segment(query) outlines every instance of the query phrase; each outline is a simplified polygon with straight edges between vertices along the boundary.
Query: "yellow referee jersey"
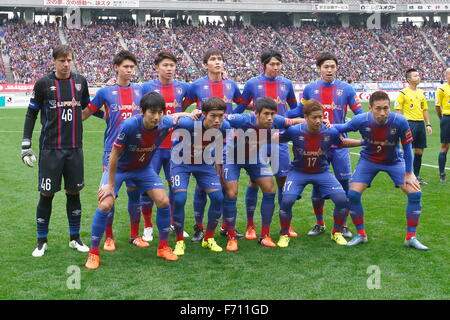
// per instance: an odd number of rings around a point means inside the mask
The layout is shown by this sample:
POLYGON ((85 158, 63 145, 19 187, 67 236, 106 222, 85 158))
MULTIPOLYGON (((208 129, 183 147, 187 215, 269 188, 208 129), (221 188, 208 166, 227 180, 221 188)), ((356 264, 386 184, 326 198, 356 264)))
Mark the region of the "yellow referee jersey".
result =
POLYGON ((450 85, 447 83, 438 89, 438 90, 436 94, 436 106, 440 106, 442 111, 443 116, 444 115, 450 115, 450 85))
POLYGON ((423 111, 428 110, 428 106, 426 98, 423 90, 417 89, 414 91, 408 87, 401 90, 396 100, 395 105, 395 109, 402 111, 407 120, 420 121, 424 121, 423 111))

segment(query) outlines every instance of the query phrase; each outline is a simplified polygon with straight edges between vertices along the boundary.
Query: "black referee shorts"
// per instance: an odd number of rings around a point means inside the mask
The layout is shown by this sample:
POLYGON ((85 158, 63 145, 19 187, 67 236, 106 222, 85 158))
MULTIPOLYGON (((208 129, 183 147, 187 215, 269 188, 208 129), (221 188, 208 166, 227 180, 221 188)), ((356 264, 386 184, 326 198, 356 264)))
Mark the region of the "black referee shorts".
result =
POLYGON ((46 150, 41 150, 39 156, 39 171, 38 190, 41 192, 47 192, 54 193, 61 190, 61 181, 64 176, 64 189, 70 191, 80 191, 84 186, 84 167, 83 152, 81 148, 76 148, 74 149, 64 149, 60 150, 56 149, 46 150))
POLYGON ((442 144, 447 143, 445 144, 450 143, 450 115, 443 115, 441 120, 440 123, 440 139, 442 144))
POLYGON ((412 146, 414 148, 424 149, 427 148, 426 135, 426 130, 425 123, 422 119, 422 121, 414 121, 408 120, 409 125, 411 130, 413 139, 412 146))

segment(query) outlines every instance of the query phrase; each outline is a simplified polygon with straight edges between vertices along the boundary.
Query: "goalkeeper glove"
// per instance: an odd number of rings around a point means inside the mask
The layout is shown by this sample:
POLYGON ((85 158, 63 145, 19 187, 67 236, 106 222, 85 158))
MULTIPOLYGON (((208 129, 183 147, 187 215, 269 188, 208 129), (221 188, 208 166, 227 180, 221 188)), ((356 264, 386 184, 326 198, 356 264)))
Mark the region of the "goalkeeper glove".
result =
POLYGON ((24 164, 30 167, 34 167, 34 162, 36 162, 36 157, 34 153, 31 148, 31 141, 27 139, 24 139, 22 142, 22 146, 21 157, 24 164))

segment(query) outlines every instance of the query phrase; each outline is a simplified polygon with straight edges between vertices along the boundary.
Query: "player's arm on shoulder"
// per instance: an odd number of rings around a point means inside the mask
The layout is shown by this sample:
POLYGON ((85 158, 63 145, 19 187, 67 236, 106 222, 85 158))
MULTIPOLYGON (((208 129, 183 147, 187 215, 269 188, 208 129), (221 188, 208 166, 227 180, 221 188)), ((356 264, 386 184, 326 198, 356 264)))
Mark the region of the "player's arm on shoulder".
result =
POLYGON ((348 104, 353 113, 356 115, 360 114, 364 112, 361 104, 354 88, 349 85, 348 102, 348 104))
POLYGON ((234 113, 232 114, 227 114, 225 120, 229 123, 230 127, 236 128, 240 128, 246 123, 248 118, 249 118, 250 113, 241 114, 239 113, 234 113))
POLYGON ((360 119, 362 115, 358 115, 354 117, 350 120, 351 121, 341 124, 333 124, 332 127, 333 128, 337 130, 338 132, 343 133, 355 131, 358 131, 359 129, 360 119))
POLYGON ((191 104, 195 102, 196 96, 196 92, 197 84, 196 82, 192 82, 187 89, 186 95, 183 101, 182 105, 182 109, 183 111, 187 109, 191 104))
POLYGON ((103 88, 98 91, 97 92, 93 100, 87 106, 83 108, 82 113, 82 119, 83 121, 87 119, 92 115, 94 115, 101 118, 104 118, 104 114, 102 110, 100 110, 103 105, 105 101, 104 96, 104 92, 103 88))
POLYGON ((240 98, 240 101, 237 106, 233 111, 233 113, 243 113, 246 109, 251 110, 253 109, 249 107, 251 102, 252 102, 253 98, 252 90, 251 89, 253 80, 250 80, 245 83, 243 91, 240 98))
POLYGON ((288 84, 288 90, 287 101, 286 101, 290 108, 291 109, 296 109, 298 106, 297 100, 295 94, 293 85, 291 81, 289 81, 288 84))

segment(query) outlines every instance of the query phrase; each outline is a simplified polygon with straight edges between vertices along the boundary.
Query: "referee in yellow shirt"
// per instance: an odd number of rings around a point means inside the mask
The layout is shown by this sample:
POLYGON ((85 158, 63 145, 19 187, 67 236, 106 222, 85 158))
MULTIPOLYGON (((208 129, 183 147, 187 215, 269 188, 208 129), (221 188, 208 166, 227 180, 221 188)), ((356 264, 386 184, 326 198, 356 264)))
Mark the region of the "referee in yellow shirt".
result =
POLYGON ((428 107, 427 101, 425 96, 423 90, 417 88, 420 82, 420 77, 418 71, 415 69, 408 69, 406 72, 406 79, 408 83, 408 87, 401 90, 396 100, 395 107, 396 112, 404 115, 408 121, 414 139, 413 143, 414 155, 413 169, 415 175, 421 184, 427 184, 424 180, 420 178, 420 171, 422 160, 423 151, 427 147, 426 140, 426 136, 432 134, 432 129, 429 118, 428 107))
POLYGON ((446 160, 450 142, 450 68, 447 68, 445 72, 447 83, 439 88, 436 94, 436 100, 435 109, 438 116, 440 120, 440 137, 441 143, 440 152, 438 158, 440 178, 440 182, 446 182, 445 171, 446 160))

